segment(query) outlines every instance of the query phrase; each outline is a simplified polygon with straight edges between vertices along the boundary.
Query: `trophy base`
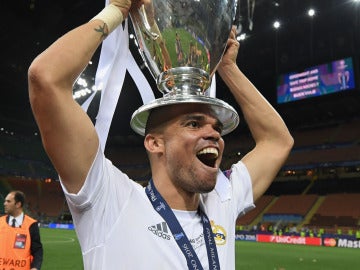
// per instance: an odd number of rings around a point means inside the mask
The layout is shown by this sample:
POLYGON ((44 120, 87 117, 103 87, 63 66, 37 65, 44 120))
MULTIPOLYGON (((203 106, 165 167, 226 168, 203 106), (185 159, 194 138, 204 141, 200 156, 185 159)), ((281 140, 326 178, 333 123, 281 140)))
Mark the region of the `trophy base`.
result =
POLYGON ((193 95, 202 94, 209 88, 211 83, 211 79, 208 73, 203 70, 199 68, 193 67, 176 67, 167 70, 163 72, 158 76, 157 80, 157 84, 158 88, 164 95, 169 94, 175 94, 182 93, 188 95, 193 95))
POLYGON ((201 104, 209 106, 218 119, 223 125, 222 135, 226 135, 235 129, 238 125, 240 120, 238 114, 234 108, 226 102, 219 99, 207 96, 201 94, 193 95, 189 95, 170 93, 165 95, 161 98, 156 99, 147 104, 145 104, 133 113, 130 123, 133 130, 140 135, 144 136, 147 122, 149 116, 151 111, 159 107, 166 106, 177 106, 183 104, 201 104))

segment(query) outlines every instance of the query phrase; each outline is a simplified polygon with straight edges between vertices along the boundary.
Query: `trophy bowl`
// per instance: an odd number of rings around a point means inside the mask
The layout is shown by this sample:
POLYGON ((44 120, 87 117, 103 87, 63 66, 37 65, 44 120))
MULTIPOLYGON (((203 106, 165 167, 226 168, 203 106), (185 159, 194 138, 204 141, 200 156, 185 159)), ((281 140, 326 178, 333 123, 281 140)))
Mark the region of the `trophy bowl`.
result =
POLYGON ((213 97, 209 97, 207 91, 210 87, 212 78, 224 52, 235 17, 237 0, 219 0, 205 1, 195 0, 189 1, 167 0, 147 0, 139 9, 135 9, 130 12, 130 16, 134 29, 140 52, 146 64, 155 80, 159 91, 163 94, 163 98, 155 100, 141 107, 133 114, 130 124, 137 133, 144 135, 147 118, 151 110, 157 107, 179 103, 206 103, 223 116, 218 120, 225 121, 223 133, 227 133, 235 129, 239 122, 238 114, 229 104, 213 97))

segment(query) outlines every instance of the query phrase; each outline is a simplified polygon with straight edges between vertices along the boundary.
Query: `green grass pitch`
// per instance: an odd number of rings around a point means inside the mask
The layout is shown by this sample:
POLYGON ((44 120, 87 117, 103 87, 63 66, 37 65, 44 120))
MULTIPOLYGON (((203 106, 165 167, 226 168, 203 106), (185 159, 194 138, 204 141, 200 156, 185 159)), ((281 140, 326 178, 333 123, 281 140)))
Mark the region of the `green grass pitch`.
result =
MULTIPOLYGON (((360 249, 335 248, 327 247, 319 247, 296 245, 276 244, 236 241, 236 270, 311 270, 350 270, 359 269, 360 263, 360 249)), ((74 230, 51 229, 41 228, 41 237, 44 248, 44 258, 42 270, 82 270, 83 266, 79 244, 74 230)))
POLYGON ((41 228, 40 230, 41 240, 43 244, 44 254, 43 261, 42 270, 83 270, 83 265, 82 258, 79 243, 75 231, 73 230, 55 229, 41 228))

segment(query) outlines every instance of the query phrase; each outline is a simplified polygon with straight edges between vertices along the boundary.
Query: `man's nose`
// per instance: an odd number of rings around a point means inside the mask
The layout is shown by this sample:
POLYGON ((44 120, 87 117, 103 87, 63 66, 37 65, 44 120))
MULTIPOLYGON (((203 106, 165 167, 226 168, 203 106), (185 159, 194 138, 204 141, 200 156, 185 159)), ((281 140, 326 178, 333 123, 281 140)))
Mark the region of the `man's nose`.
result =
POLYGON ((204 130, 204 135, 205 133, 204 137, 208 139, 212 139, 213 140, 218 141, 221 137, 220 131, 215 128, 214 127, 213 125, 209 124, 207 125, 206 126, 204 130))

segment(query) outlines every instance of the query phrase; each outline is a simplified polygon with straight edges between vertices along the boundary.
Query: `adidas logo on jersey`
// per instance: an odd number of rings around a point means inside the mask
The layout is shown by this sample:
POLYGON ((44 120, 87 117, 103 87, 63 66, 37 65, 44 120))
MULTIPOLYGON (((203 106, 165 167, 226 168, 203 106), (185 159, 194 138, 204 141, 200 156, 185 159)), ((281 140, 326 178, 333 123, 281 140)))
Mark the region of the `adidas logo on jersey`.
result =
POLYGON ((162 222, 155 225, 151 226, 148 227, 148 231, 149 230, 153 233, 159 237, 164 239, 166 240, 170 240, 171 236, 170 236, 168 227, 166 223, 167 222, 162 222))

